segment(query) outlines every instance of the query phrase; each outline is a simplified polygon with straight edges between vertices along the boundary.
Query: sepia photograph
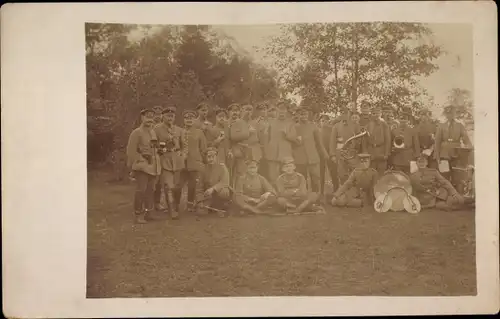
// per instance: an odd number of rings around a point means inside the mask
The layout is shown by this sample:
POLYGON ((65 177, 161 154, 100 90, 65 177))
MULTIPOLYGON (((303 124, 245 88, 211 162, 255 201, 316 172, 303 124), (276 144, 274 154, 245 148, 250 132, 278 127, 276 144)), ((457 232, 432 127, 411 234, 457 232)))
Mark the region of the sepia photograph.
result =
POLYGON ((2 311, 7 318, 269 317, 494 314, 500 310, 498 136, 497 13, 494 1, 354 1, 346 2, 93 3, 5 4, 0 8, 2 116, 2 311))
POLYGON ((447 23, 354 22, 350 23, 308 23, 249 25, 158 25, 103 23, 85 23, 87 106, 87 298, 297 296, 476 296, 473 53, 472 25, 447 23))

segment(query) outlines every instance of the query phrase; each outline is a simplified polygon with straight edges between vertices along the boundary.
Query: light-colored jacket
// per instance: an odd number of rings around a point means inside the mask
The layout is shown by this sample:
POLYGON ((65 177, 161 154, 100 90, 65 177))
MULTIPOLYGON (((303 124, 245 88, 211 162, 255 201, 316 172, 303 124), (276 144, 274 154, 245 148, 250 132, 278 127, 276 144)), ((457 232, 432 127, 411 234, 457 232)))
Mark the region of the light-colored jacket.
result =
POLYGON ((161 172, 161 165, 160 158, 155 147, 152 144, 151 140, 157 140, 156 134, 153 128, 147 128, 141 125, 141 126, 133 130, 129 137, 127 148, 127 166, 134 171, 141 171, 154 176, 158 176, 161 172))

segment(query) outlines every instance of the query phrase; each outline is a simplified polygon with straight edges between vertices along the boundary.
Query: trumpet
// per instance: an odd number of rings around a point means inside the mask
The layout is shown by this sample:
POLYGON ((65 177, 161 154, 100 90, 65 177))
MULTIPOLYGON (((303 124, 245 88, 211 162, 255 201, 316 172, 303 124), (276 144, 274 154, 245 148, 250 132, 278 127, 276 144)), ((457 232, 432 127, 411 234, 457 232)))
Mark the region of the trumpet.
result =
POLYGON ((405 147, 404 140, 404 136, 400 135, 396 136, 395 137, 393 143, 394 148, 399 149, 401 149, 405 147))

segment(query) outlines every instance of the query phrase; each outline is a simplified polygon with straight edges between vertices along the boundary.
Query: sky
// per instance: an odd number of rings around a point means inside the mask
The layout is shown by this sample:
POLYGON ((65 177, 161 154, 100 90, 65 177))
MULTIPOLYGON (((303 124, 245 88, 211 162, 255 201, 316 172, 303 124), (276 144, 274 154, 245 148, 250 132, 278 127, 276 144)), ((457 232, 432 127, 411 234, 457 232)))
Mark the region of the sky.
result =
MULTIPOLYGON (((464 24, 427 24, 434 34, 433 39, 435 44, 440 45, 446 53, 435 61, 440 69, 430 76, 419 80, 420 84, 429 91, 434 98, 436 104, 441 105, 446 102, 449 90, 455 87, 470 90, 468 91, 473 92, 473 67, 472 26, 464 24)), ((266 64, 273 62, 265 59, 263 53, 259 52, 254 47, 263 47, 266 43, 267 39, 280 33, 279 25, 254 25, 252 26, 212 26, 217 29, 232 37, 238 42, 240 46, 250 53, 256 60, 266 64)), ((436 116, 440 115, 440 110, 437 108, 433 110, 436 116)))

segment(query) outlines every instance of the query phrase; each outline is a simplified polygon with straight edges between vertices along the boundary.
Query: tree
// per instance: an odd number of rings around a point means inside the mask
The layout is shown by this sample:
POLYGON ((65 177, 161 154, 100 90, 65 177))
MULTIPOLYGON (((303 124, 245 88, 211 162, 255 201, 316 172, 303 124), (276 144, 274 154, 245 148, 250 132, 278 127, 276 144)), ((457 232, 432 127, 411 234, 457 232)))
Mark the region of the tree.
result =
POLYGON ((457 119, 466 121, 467 122, 473 123, 473 104, 472 95, 470 91, 466 89, 454 88, 449 91, 447 102, 448 105, 456 106, 456 111, 457 119))
POLYGON ((275 67, 282 75, 279 80, 288 92, 302 95, 306 99, 316 100, 319 109, 335 112, 345 107, 350 101, 357 107, 360 101, 367 100, 376 105, 412 106, 412 102, 426 95, 425 91, 417 85, 416 79, 421 76, 428 76, 438 68, 433 62, 442 54, 441 49, 430 41, 431 31, 422 24, 410 23, 396 23, 376 22, 370 23, 296 24, 283 26, 281 34, 271 38, 266 48, 266 53, 276 61, 275 67))

